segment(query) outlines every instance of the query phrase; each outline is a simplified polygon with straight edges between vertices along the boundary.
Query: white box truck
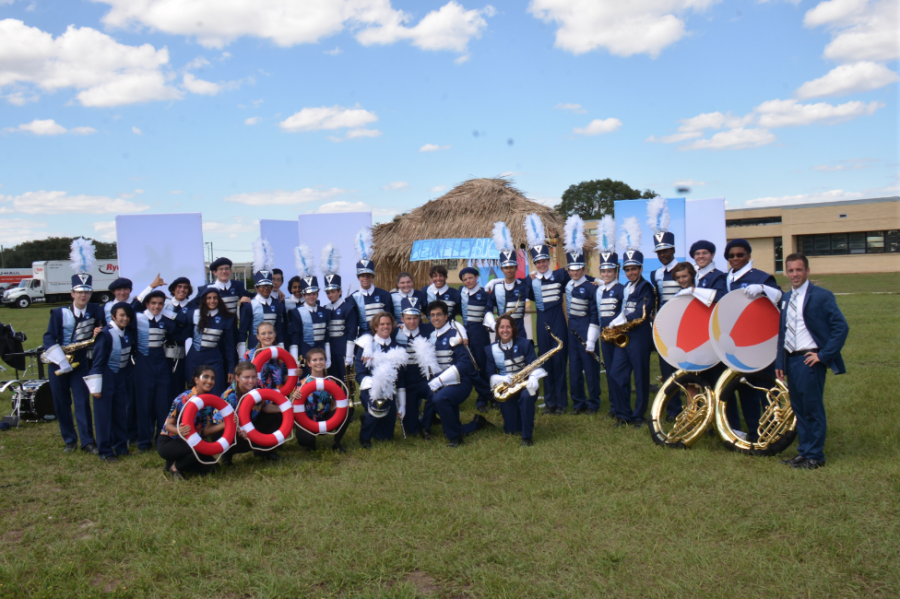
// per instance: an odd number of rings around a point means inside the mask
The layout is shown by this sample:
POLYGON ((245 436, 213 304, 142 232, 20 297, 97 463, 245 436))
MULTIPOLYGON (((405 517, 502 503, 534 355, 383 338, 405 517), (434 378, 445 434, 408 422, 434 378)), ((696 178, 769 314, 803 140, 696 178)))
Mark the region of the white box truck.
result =
MULTIPOLYGON (((32 263, 32 277, 24 279, 18 285, 3 292, 2 299, 3 305, 12 307, 25 308, 34 303, 70 302, 71 278, 74 273, 70 261, 41 261, 32 263)), ((93 279, 92 283, 93 293, 90 301, 103 304, 111 300, 114 296, 107 288, 118 276, 118 259, 97 259, 92 273, 93 279)))

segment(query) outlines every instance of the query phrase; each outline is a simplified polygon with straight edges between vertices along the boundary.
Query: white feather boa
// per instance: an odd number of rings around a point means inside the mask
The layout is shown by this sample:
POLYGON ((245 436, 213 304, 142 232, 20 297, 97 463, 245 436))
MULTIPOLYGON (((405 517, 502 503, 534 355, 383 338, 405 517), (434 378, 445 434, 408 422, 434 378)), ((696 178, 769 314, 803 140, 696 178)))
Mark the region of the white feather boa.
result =
POLYGON ((398 376, 399 368, 407 364, 408 357, 406 349, 401 347, 397 347, 384 352, 376 351, 369 365, 372 379, 370 394, 370 399, 388 399, 395 395, 396 380, 398 376))
POLYGON ((428 338, 420 336, 412 340, 412 347, 415 354, 418 366, 422 374, 426 379, 430 379, 439 374, 442 370, 437 360, 435 348, 428 338))

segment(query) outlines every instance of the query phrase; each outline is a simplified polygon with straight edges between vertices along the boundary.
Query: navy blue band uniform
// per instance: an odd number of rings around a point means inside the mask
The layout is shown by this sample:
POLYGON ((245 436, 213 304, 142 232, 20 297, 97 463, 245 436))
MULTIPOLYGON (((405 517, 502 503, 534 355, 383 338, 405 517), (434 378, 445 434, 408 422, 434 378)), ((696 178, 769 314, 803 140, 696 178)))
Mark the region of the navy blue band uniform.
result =
MULTIPOLYGON (((485 369, 492 380, 492 387, 497 383, 496 377, 512 376, 518 374, 523 368, 536 361, 536 352, 532 341, 518 337, 505 344, 498 340, 488 347, 485 369)), ((504 434, 519 434, 524 440, 533 438, 535 413, 536 395, 529 392, 526 387, 517 394, 500 403, 500 408, 504 423, 504 434)), ((542 373, 533 373, 532 376, 538 376, 542 373)))

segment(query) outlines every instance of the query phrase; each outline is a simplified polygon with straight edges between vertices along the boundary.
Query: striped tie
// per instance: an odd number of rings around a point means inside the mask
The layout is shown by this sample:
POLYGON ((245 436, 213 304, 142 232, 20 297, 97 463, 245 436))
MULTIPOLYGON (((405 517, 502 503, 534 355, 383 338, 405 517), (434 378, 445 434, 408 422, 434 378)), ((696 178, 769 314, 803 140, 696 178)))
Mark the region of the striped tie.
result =
POLYGON ((796 325, 798 316, 797 303, 797 298, 799 294, 796 290, 791 293, 791 299, 789 303, 788 312, 786 320, 786 329, 785 348, 789 353, 795 351, 796 347, 796 325))

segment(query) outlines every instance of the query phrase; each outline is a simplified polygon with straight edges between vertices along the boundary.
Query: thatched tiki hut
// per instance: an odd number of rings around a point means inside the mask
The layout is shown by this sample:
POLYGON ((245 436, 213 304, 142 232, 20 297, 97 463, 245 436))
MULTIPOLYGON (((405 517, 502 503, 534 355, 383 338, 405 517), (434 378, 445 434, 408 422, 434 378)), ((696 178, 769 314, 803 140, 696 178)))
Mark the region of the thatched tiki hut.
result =
MULTIPOLYGON (((491 238, 494 222, 506 221, 517 247, 523 247, 526 242, 524 222, 529 213, 537 213, 544 223, 547 235, 552 239, 562 234, 566 222, 550 208, 528 199, 505 178, 482 178, 469 180, 455 187, 442 197, 432 200, 391 222, 377 225, 373 228, 374 260, 377 266, 376 284, 385 289, 395 288, 397 275, 403 271, 411 272, 418 287, 430 283, 428 272, 431 262, 410 262, 413 242, 417 240, 457 238, 491 238)), ((451 274, 448 283, 458 283, 457 277, 451 274)), ((587 244, 593 248, 593 239, 587 244)))

